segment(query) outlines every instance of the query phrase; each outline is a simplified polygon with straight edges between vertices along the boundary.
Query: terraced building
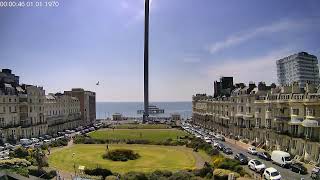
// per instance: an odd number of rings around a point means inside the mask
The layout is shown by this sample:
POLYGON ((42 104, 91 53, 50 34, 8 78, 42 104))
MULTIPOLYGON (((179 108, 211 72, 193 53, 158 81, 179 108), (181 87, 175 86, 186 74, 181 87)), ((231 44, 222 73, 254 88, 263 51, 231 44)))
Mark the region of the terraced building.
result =
POLYGON ((236 85, 232 91, 230 97, 223 96, 217 97, 209 96, 205 94, 198 94, 193 97, 193 123, 202 127, 218 132, 220 132, 229 137, 242 139, 267 150, 280 150, 287 151, 292 154, 297 158, 301 160, 316 162, 320 162, 320 90, 313 85, 307 84, 302 90, 297 82, 289 86, 276 87, 275 85, 267 86, 262 82, 257 86, 252 83, 248 86, 242 84, 236 85))

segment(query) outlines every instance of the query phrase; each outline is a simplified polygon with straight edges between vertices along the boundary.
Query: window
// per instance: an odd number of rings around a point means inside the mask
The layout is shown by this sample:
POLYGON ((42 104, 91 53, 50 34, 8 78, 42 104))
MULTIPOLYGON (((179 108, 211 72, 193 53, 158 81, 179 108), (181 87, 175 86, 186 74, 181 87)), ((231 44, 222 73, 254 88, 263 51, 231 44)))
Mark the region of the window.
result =
POLYGON ((6 109, 7 108, 3 107, 3 113, 6 113, 6 109))
POLYGON ((292 114, 295 115, 299 115, 299 109, 292 109, 292 114))
POLYGON ((9 113, 11 113, 11 106, 9 106, 9 113))

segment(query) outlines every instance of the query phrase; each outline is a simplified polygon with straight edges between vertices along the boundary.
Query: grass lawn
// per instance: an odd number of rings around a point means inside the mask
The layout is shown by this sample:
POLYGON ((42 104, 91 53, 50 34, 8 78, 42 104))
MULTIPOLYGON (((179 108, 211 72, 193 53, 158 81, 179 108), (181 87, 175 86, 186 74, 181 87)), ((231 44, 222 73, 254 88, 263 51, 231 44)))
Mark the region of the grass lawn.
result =
POLYGON ((115 128, 118 129, 166 129, 171 128, 171 126, 164 124, 123 124, 119 125, 115 125, 115 128))
POLYGON ((75 157, 74 159, 77 169, 79 165, 83 165, 89 168, 94 168, 98 166, 109 169, 114 172, 124 173, 130 171, 141 171, 148 172, 153 171, 157 169, 174 171, 184 169, 190 169, 195 168, 196 160, 192 152, 192 150, 184 147, 161 146, 153 145, 137 145, 117 144, 113 144, 109 145, 109 149, 116 149, 121 148, 130 149, 140 154, 142 156, 136 160, 132 160, 125 162, 117 162, 103 159, 102 155, 106 150, 106 145, 96 145, 78 144, 80 145, 75 145, 69 148, 62 149, 58 151, 53 152, 49 157, 49 162, 50 166, 64 171, 73 172, 73 165, 72 154, 75 153, 75 157))
POLYGON ((173 139, 173 140, 177 138, 177 136, 182 136, 189 135, 185 132, 180 130, 174 129, 113 129, 115 130, 109 129, 102 129, 88 134, 93 138, 98 139, 128 139, 133 140, 142 139, 151 141, 155 142, 164 141, 169 138, 173 139))

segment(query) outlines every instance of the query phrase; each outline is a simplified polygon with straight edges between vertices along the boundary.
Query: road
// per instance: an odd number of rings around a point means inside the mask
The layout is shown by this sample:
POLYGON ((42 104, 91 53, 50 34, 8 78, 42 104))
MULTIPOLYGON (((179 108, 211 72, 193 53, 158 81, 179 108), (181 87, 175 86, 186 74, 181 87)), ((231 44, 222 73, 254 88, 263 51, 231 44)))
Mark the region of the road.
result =
MULTIPOLYGON (((297 173, 293 172, 289 169, 283 168, 274 164, 270 161, 267 161, 260 159, 256 156, 247 153, 247 149, 244 148, 236 144, 229 142, 222 142, 225 146, 230 147, 233 151, 233 155, 229 156, 229 157, 233 158, 235 154, 239 153, 243 153, 244 155, 248 156, 249 159, 256 159, 262 162, 266 165, 267 169, 269 167, 273 167, 277 169, 280 173, 282 177, 283 180, 301 180, 301 178, 304 178, 306 180, 311 180, 310 176, 310 172, 306 175, 301 175, 297 173)), ((251 171, 248 167, 247 165, 242 166, 249 172, 251 171)))
MULTIPOLYGON (((303 175, 293 172, 289 169, 283 168, 274 164, 270 161, 268 161, 260 159, 256 156, 247 153, 247 146, 249 145, 245 145, 241 144, 241 142, 228 139, 227 137, 225 142, 223 142, 219 141, 227 147, 229 147, 232 149, 233 153, 232 155, 227 155, 222 152, 220 153, 230 158, 234 158, 235 154, 240 153, 244 154, 245 155, 250 159, 256 159, 262 162, 266 165, 267 169, 269 167, 273 167, 279 171, 281 175, 283 180, 300 180, 302 179, 307 180, 311 180, 310 174, 311 169, 306 175, 303 175)), ((253 173, 254 175, 262 177, 256 173, 253 172, 255 171, 250 170, 247 165, 243 165, 243 168, 252 175, 253 173)), ((192 127, 196 129, 198 128, 192 127)))

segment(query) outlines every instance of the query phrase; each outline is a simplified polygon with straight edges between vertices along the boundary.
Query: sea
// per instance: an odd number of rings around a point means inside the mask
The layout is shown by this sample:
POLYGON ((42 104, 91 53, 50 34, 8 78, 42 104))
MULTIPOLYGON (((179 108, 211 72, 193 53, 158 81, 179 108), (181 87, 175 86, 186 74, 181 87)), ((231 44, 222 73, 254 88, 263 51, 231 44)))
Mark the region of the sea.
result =
MULTIPOLYGON (((113 113, 121 113, 123 116, 128 117, 142 117, 142 114, 137 114, 137 110, 143 110, 144 106, 143 102, 97 102, 96 105, 96 115, 97 119, 100 119, 111 118, 113 113)), ((148 104, 153 105, 154 105, 161 109, 164 109, 165 113, 156 115, 154 116, 161 117, 169 117, 174 113, 178 113, 180 114, 182 118, 187 119, 185 118, 190 118, 192 114, 192 103, 191 101, 189 102, 151 102, 148 104)))

